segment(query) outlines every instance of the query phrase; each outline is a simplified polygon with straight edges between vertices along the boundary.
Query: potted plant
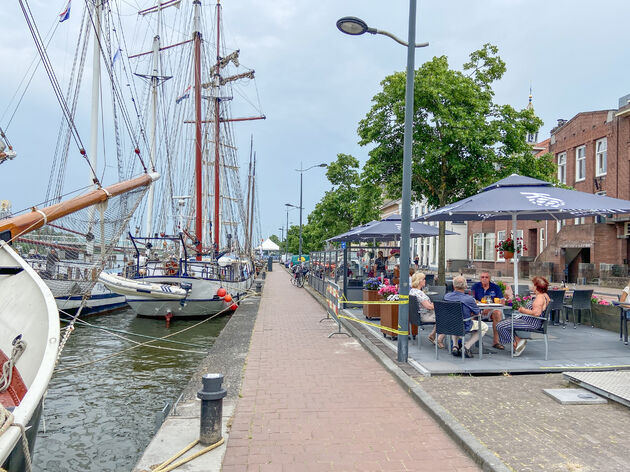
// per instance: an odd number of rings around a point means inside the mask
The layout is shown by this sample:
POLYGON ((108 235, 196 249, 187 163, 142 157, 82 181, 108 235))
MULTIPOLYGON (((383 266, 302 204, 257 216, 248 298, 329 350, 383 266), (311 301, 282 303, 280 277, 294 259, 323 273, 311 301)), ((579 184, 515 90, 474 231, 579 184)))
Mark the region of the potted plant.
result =
POLYGON ((501 241, 494 247, 500 256, 507 260, 513 258, 515 253, 522 254, 523 251, 528 249, 523 242, 522 238, 516 238, 516 240, 510 238, 501 241))
MULTIPOLYGON (((378 290, 381 284, 379 279, 375 277, 371 277, 364 280, 363 285, 363 302, 375 302, 380 301, 380 297, 378 293, 378 290)), ((363 314, 368 319, 376 319, 380 318, 380 314, 379 305, 375 304, 368 304, 363 304, 363 314)))
MULTIPOLYGON (((398 304, 384 304, 380 306, 380 314, 381 326, 385 326, 394 329, 398 329, 398 304)), ((390 282, 386 279, 384 284, 380 286, 378 293, 382 300, 391 302, 398 301, 399 297, 397 287, 388 283, 390 282)), ((393 339, 397 337, 395 334, 390 331, 385 330, 381 330, 384 336, 390 335, 393 339)))

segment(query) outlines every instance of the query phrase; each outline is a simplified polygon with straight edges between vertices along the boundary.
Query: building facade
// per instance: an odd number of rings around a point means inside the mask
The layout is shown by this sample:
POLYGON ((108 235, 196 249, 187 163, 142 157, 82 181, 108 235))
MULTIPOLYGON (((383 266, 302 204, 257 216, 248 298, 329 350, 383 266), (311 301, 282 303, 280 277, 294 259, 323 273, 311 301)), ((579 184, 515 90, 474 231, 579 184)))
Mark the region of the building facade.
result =
MULTIPOLYGON (((517 237, 522 237, 527 248, 522 259, 523 275, 535 274, 544 275, 555 281, 584 282, 597 278, 606 279, 622 278, 628 275, 630 219, 627 215, 603 215, 595 217, 580 218, 558 221, 518 222, 517 237)), ((554 155, 559 181, 580 191, 630 200, 630 95, 620 98, 618 109, 613 109, 579 113, 569 120, 559 120, 548 141, 548 151, 554 155)), ((468 231, 469 256, 476 267, 488 269, 499 275, 511 275, 512 263, 499 259, 493 245, 511 233, 511 221, 499 222, 470 222, 468 231)), ((532 148, 540 154, 546 152, 544 142, 532 148)))

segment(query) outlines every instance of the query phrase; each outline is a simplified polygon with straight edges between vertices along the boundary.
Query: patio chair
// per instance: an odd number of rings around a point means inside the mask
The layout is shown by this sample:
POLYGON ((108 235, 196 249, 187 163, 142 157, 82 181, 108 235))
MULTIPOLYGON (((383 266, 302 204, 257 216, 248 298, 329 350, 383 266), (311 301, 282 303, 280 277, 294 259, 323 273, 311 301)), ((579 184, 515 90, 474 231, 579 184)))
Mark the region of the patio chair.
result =
POLYGON ((451 280, 446 280, 445 282, 446 292, 451 292, 454 290, 453 287, 453 281, 451 280))
POLYGON ((442 285, 440 286, 426 286, 425 289, 426 292, 433 292, 436 294, 434 295, 429 295, 429 297, 432 301, 439 300, 443 300, 444 296, 446 292, 446 286, 442 285))
MULTIPOLYGON (((436 319, 436 339, 441 333, 449 336, 450 350, 452 350, 452 339, 450 336, 460 336, 462 339, 462 346, 466 334, 471 332, 465 330, 465 326, 464 322, 472 319, 471 317, 464 319, 463 303, 459 302, 439 301, 435 300, 434 304, 436 319)), ((436 341, 435 350, 436 360, 440 358, 436 341)), ((462 360, 465 358, 465 350, 461 348, 462 360)))
MULTIPOLYGON (((435 322, 423 322, 420 315, 419 311, 419 307, 418 300, 415 296, 409 296, 409 321, 410 325, 415 325, 422 329, 426 325, 435 325, 435 322)), ((421 348, 421 336, 419 331, 417 337, 417 342, 419 351, 421 348)))
MULTIPOLYGON (((520 284, 518 286, 518 295, 522 297, 522 296, 526 296, 530 294, 529 286, 520 284)), ((515 285, 511 283, 511 286, 513 293, 517 293, 515 291, 515 285)))
MULTIPOLYGON (((514 339, 514 334, 520 337, 519 333, 525 332, 532 333, 538 333, 544 335, 545 348, 545 360, 548 360, 548 345, 547 330, 552 310, 552 302, 550 302, 542 315, 544 320, 542 325, 540 329, 518 329, 514 330, 512 325, 512 339, 514 339)), ((520 317, 524 317, 535 318, 533 315, 521 314, 520 313, 520 317)), ((511 349, 512 357, 514 353, 513 345, 512 343, 511 349)))
POLYGON ((571 310, 574 324, 574 329, 576 329, 578 323, 581 323, 581 311, 588 310, 590 314, 592 328, 593 326, 594 328, 591 304, 591 299, 593 290, 573 290, 573 297, 569 303, 562 305, 566 315, 568 314, 568 310, 571 310), (579 319, 575 317, 579 315, 579 319), (576 316, 576 311, 578 312, 576 316))
MULTIPOLYGON (((564 314, 563 306, 564 302, 565 290, 549 290, 548 293, 550 297, 551 301, 551 314, 550 321, 555 325, 560 323, 560 319, 564 314), (556 317, 553 315, 557 315, 558 322, 555 321, 556 317)), ((566 318, 563 317, 562 322, 564 326, 566 323, 566 318)))
POLYGON ((628 345, 628 322, 630 319, 630 309, 624 307, 619 305, 620 295, 617 295, 618 301, 616 302, 613 301, 613 305, 617 306, 620 311, 620 331, 619 333, 620 337, 620 341, 624 340, 623 341, 625 345, 628 345))

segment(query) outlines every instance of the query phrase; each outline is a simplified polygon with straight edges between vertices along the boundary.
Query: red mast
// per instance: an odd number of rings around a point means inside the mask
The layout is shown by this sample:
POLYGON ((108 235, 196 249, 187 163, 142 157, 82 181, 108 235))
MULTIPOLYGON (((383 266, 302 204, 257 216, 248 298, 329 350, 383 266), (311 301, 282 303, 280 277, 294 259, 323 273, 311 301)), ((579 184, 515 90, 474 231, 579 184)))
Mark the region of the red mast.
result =
POLYGON ((218 96, 220 80, 219 80, 221 64, 220 63, 220 11, 220 0, 218 0, 216 8, 217 28, 217 51, 216 60, 217 58, 216 68, 217 84, 215 100, 215 149, 214 172, 214 217, 213 221, 214 229, 214 242, 215 254, 220 250, 220 227, 219 223, 220 203, 220 114, 220 97, 218 96))
POLYGON ((195 126, 195 176, 196 198, 196 210, 195 233, 197 240, 196 248, 197 252, 196 259, 201 261, 202 257, 203 225, 203 200, 202 171, 202 150, 201 109, 201 43, 200 20, 200 10, 201 4, 200 0, 193 1, 195 7, 193 40, 194 42, 194 70, 195 126))

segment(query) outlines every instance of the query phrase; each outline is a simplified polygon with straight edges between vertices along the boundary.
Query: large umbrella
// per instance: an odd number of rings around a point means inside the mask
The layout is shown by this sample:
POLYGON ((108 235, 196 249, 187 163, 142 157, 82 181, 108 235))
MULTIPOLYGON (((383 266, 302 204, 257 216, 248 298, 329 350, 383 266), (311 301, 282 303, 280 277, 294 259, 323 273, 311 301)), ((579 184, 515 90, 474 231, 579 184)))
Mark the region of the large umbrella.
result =
MULTIPOLYGON (((485 188, 475 195, 421 216, 416 220, 435 221, 468 220, 512 220, 513 224, 512 234, 516 235, 516 219, 529 220, 554 219, 556 220, 598 215, 630 213, 630 201, 555 187, 551 183, 528 177, 513 174, 485 188)), ((516 294, 518 293, 518 254, 514 255, 514 282, 516 294)))
MULTIPOLYGON (((379 221, 375 221, 353 228, 347 232, 329 239, 328 241, 333 242, 370 241, 374 240, 379 241, 394 241, 400 239, 401 231, 401 216, 397 214, 393 214, 379 221)), ((434 237, 439 235, 439 228, 415 221, 411 223, 410 230, 410 238, 427 237, 434 237)), ((450 231, 446 231, 446 235, 454 235, 458 233, 450 231)))

